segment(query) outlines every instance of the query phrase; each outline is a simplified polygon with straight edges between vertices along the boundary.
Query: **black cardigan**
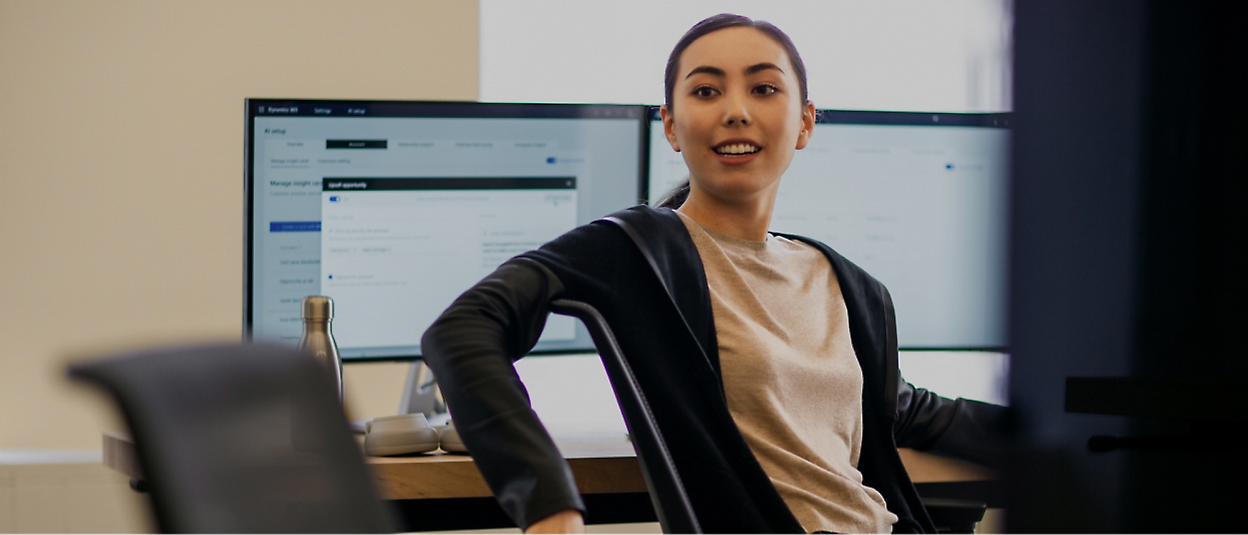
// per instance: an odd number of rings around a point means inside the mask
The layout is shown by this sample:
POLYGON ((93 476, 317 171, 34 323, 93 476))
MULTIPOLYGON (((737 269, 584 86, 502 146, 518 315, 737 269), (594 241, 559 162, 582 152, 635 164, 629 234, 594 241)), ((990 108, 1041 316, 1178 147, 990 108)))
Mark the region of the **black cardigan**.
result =
MULTIPOLYGON (((680 217, 670 210, 638 206, 578 228, 535 250, 510 260, 458 298, 431 326, 422 339, 423 356, 435 373, 464 442, 504 510, 522 527, 563 509, 584 509, 569 468, 532 410, 512 363, 530 351, 542 331, 551 299, 567 298, 586 302, 598 309, 611 327, 654 412, 703 529, 709 532, 798 532, 803 531, 743 439, 728 410, 723 391, 710 298, 700 257, 680 217)), ((791 235, 815 247, 828 256, 846 301, 852 344, 863 372, 863 439, 858 468, 865 484, 880 492, 898 519, 894 532, 932 532, 936 531, 905 471, 896 447, 936 450, 987 464, 999 464, 1001 453, 997 440, 979 440, 1001 420, 1002 408, 972 401, 945 399, 906 383, 898 372, 896 331, 891 298, 882 284, 822 243, 791 235)))

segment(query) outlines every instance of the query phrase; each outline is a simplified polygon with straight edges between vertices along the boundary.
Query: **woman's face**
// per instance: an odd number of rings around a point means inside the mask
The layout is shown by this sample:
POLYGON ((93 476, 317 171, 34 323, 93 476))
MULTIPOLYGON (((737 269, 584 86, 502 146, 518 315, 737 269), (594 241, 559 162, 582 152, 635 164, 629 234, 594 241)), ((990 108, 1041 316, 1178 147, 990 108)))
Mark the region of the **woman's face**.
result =
POLYGON ((661 111, 666 136, 673 148, 682 153, 690 172, 691 187, 727 205, 774 197, 781 176, 791 161, 794 151, 805 147, 813 130, 814 106, 802 101, 800 86, 788 56, 780 44, 759 30, 749 27, 732 27, 705 35, 690 44, 680 57, 670 110, 664 107, 661 111))

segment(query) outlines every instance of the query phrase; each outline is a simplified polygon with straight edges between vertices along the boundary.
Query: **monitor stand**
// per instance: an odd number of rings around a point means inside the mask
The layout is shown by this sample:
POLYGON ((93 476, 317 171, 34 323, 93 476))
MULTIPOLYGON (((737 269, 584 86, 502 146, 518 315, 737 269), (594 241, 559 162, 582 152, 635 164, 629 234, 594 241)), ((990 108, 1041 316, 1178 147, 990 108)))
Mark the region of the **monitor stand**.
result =
POLYGON ((410 366, 398 413, 403 414, 423 413, 431 425, 437 426, 445 424, 450 418, 446 405, 432 372, 423 361, 415 361, 410 366))

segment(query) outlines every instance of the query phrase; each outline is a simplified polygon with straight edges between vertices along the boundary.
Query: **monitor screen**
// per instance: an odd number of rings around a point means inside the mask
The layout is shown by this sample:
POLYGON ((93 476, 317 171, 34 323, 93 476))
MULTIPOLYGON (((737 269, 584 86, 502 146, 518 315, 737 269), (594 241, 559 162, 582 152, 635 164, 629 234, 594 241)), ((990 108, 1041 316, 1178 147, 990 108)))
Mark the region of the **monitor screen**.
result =
MULTIPOLYGON (((889 289, 895 305, 900 347, 904 349, 1003 349, 1007 343, 1005 319, 1009 114, 949 114, 820 110, 811 143, 795 155, 781 182, 770 227, 774 231, 804 235, 824 242, 883 282, 889 289)), ((651 112, 648 199, 656 200, 689 175, 683 160, 668 144, 656 111, 651 112)))
MULTIPOLYGON (((536 247, 577 226, 638 203, 642 196, 647 109, 643 106, 252 99, 247 101, 244 332, 251 339, 296 344, 302 333, 300 302, 307 295, 327 295, 335 301, 333 332, 343 360, 419 358, 421 334, 457 296, 509 258, 536 247)), ((568 317, 551 316, 535 352, 592 351, 593 344, 583 326, 568 317)))

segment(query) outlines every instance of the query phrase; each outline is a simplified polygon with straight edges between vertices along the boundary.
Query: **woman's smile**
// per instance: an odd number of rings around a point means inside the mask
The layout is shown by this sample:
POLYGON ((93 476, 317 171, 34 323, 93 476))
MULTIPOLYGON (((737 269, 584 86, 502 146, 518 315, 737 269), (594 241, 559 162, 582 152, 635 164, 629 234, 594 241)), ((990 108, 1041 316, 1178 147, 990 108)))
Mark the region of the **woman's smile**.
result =
POLYGON ((749 140, 731 139, 718 144, 711 148, 716 154, 721 162, 727 165, 741 165, 753 161, 758 154, 762 151, 762 147, 757 143, 749 140))

